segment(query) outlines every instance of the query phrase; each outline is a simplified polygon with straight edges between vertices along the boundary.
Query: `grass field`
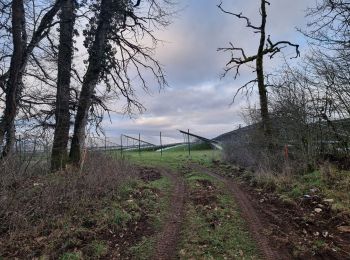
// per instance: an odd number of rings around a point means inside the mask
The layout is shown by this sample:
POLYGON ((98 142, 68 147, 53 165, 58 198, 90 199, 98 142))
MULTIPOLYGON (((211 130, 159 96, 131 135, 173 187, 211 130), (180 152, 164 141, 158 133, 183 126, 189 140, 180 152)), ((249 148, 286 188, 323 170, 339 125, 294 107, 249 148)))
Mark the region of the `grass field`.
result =
MULTIPOLYGON (((187 197, 185 205, 184 221, 179 242, 178 255, 180 259, 258 259, 258 255, 255 243, 248 232, 245 222, 241 217, 239 211, 235 202, 225 189, 223 183, 204 173, 190 170, 186 167, 191 163, 198 163, 209 167, 213 161, 221 158, 221 152, 217 150, 206 149, 204 150, 193 150, 190 155, 180 147, 176 147, 176 149, 164 151, 162 157, 160 152, 149 151, 140 153, 136 152, 127 152, 123 154, 125 158, 139 165, 156 167, 169 168, 181 175, 184 179, 187 186, 187 197)), ((148 246, 143 246, 139 252, 147 251, 148 246)), ((152 241, 152 238, 146 238, 145 241, 152 241)))
MULTIPOLYGON (((123 152, 123 156, 127 159, 139 165, 154 166, 160 166, 169 167, 173 169, 178 169, 178 167, 189 161, 194 161, 198 162, 202 164, 210 164, 213 160, 217 160, 221 158, 221 152, 218 150, 199 150, 191 151, 190 156, 187 151, 180 150, 175 150, 167 150, 162 153, 155 151, 144 151, 140 153, 136 151, 123 152)), ((116 153, 115 156, 119 157, 121 153, 116 153)))

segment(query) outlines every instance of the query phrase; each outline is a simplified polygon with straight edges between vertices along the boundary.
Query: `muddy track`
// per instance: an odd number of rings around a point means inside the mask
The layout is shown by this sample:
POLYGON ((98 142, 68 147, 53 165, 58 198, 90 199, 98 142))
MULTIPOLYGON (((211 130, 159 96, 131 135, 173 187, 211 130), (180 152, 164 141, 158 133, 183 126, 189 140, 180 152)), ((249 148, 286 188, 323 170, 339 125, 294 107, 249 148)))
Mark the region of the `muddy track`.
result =
POLYGON ((173 185, 173 188, 170 200, 170 209, 169 209, 164 223, 163 228, 157 237, 157 241, 155 249, 155 253, 152 259, 163 259, 161 260, 170 259, 177 259, 177 246, 179 241, 182 222, 183 221, 184 211, 185 193, 186 193, 184 180, 179 174, 162 168, 162 174, 170 179, 173 185))
POLYGON ((248 224, 249 231, 250 231, 254 239, 258 243, 258 248, 263 258, 267 260, 286 260, 292 258, 285 252, 281 252, 281 250, 276 249, 270 246, 270 242, 266 235, 264 231, 264 226, 261 217, 258 213, 254 208, 252 203, 248 195, 239 186, 234 180, 226 178, 213 172, 209 169, 199 165, 191 165, 191 167, 194 167, 199 170, 206 173, 211 176, 224 182, 226 186, 233 196, 241 211, 242 216, 248 224))

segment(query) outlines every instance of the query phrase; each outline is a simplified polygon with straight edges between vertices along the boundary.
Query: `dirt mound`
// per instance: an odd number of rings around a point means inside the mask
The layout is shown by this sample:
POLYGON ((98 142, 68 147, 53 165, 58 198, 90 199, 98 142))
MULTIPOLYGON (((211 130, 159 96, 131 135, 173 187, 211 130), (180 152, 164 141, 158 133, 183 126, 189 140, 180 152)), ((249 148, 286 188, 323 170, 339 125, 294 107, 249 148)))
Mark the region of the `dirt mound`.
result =
POLYGON ((141 168, 139 171, 139 178, 145 182, 151 182, 157 180, 161 178, 161 174, 159 170, 158 169, 145 167, 146 168, 141 168))
POLYGON ((281 247, 287 247, 294 258, 301 259, 350 259, 350 233, 342 232, 338 228, 349 225, 349 217, 343 214, 337 213, 332 210, 329 204, 317 196, 313 196, 301 198, 295 203, 281 200, 277 195, 269 193, 258 192, 248 187, 245 187, 255 204, 255 207, 260 211, 267 221, 270 235, 281 247))
POLYGON ((216 188, 214 186, 211 181, 207 180, 203 179, 205 180, 197 180, 197 184, 202 187, 200 188, 202 189, 196 189, 191 191, 190 196, 190 200, 195 204, 193 205, 212 206, 216 204, 217 204, 217 197, 215 193, 216 188))

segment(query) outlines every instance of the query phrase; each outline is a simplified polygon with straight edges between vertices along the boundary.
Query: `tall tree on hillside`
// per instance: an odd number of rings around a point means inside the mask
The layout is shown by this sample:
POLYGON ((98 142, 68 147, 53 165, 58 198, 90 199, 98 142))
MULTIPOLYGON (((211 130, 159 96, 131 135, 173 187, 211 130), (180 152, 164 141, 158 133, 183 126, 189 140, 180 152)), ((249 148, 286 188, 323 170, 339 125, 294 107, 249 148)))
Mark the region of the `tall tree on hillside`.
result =
POLYGON ((287 46, 291 46, 295 48, 297 57, 300 55, 299 50, 299 45, 286 41, 280 41, 273 43, 269 35, 266 35, 267 12, 266 7, 271 4, 265 0, 260 0, 260 11, 261 25, 253 25, 248 17, 245 16, 241 13, 236 13, 228 11, 223 8, 221 2, 218 6, 219 9, 226 14, 228 14, 245 21, 247 27, 253 30, 260 35, 259 43, 257 53, 250 56, 245 54, 244 48, 236 47, 230 42, 230 47, 220 48, 217 50, 231 53, 231 57, 226 66, 223 76, 224 76, 233 69, 235 72, 235 78, 238 76, 240 67, 243 65, 249 65, 254 62, 256 62, 254 68, 256 73, 256 77, 248 82, 238 89, 234 97, 241 91, 257 84, 259 93, 260 103, 260 110, 263 132, 269 140, 271 136, 271 124, 269 115, 266 79, 264 72, 264 58, 267 54, 271 59, 284 48, 287 46))
POLYGON ((60 35, 58 51, 58 64, 57 87, 55 115, 56 120, 51 159, 51 170, 57 170, 60 168, 65 167, 67 161, 68 153, 67 149, 69 137, 70 121, 70 86, 71 72, 73 49, 73 38, 75 18, 75 0, 63 0, 60 16, 60 35))
POLYGON ((100 9, 100 13, 99 15, 93 43, 89 50, 88 68, 86 74, 85 74, 79 101, 78 111, 75 120, 74 133, 71 146, 70 157, 73 162, 80 163, 80 152, 85 140, 85 129, 88 117, 88 111, 92 102, 92 96, 101 74, 103 57, 106 49, 107 34, 111 25, 113 15, 118 9, 113 10, 113 8, 120 8, 114 4, 113 6, 114 0, 101 0, 100 9))
POLYGON ((3 144, 5 135, 6 137, 6 144, 3 150, 3 156, 7 155, 13 150, 14 136, 14 122, 18 111, 23 85, 23 76, 29 59, 32 54, 34 49, 50 30, 51 24, 60 7, 61 0, 56 0, 55 2, 42 17, 32 34, 30 41, 27 43, 26 18, 25 17, 24 4, 23 0, 14 0, 12 3, 12 28, 13 48, 13 52, 11 56, 11 61, 9 69, 5 74, 9 76, 5 79, 4 87, 5 91, 5 108, 2 116, 0 120, 0 144, 3 144))
POLYGON ((85 139, 85 129, 88 122, 89 112, 94 113, 94 105, 104 103, 96 94, 96 86, 103 82, 107 91, 117 99, 124 97, 127 103, 126 111, 131 113, 131 107, 134 106, 139 109, 143 108, 141 103, 137 99, 135 95, 135 88, 132 84, 137 84, 146 90, 148 88, 144 74, 147 72, 154 76, 159 85, 162 86, 166 84, 162 69, 157 61, 152 56, 153 47, 143 46, 146 44, 141 41, 147 37, 152 40, 154 46, 157 42, 151 26, 164 26, 168 24, 167 18, 168 14, 161 4, 169 4, 170 0, 147 0, 143 1, 139 0, 135 3, 130 0, 101 0, 100 4, 92 6, 97 15, 90 20, 89 28, 85 32, 86 39, 85 44, 89 51, 88 67, 84 77, 77 110, 70 153, 70 160, 76 164, 80 163, 81 157, 81 151, 84 145, 85 139), (147 14, 142 14, 141 8, 147 11, 147 14), (138 82, 134 80, 137 78, 138 82))

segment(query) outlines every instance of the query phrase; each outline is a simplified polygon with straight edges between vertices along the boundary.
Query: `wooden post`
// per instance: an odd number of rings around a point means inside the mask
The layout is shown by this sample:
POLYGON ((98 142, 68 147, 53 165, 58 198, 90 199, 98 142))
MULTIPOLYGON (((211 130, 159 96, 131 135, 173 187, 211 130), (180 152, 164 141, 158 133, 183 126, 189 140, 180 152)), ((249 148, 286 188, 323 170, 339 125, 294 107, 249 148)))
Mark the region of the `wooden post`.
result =
POLYGON ((19 147, 20 161, 22 161, 22 144, 21 135, 19 135, 19 147))
POLYGON ((123 136, 121 133, 121 149, 120 147, 121 153, 121 157, 123 154, 123 145, 122 136, 123 136))
POLYGON ((15 150, 17 156, 18 153, 18 141, 16 138, 15 143, 15 150))
POLYGON ((161 154, 161 158, 162 156, 162 134, 160 131, 160 144, 161 154))
POLYGON ((188 152, 190 157, 190 137, 189 132, 190 134, 189 130, 188 128, 188 152))
POLYGON ((139 142, 138 147, 139 151, 139 155, 141 155, 141 145, 140 141, 141 143, 140 134, 139 132, 139 142))
POLYGON ((105 151, 107 151, 107 137, 105 135, 105 151))

